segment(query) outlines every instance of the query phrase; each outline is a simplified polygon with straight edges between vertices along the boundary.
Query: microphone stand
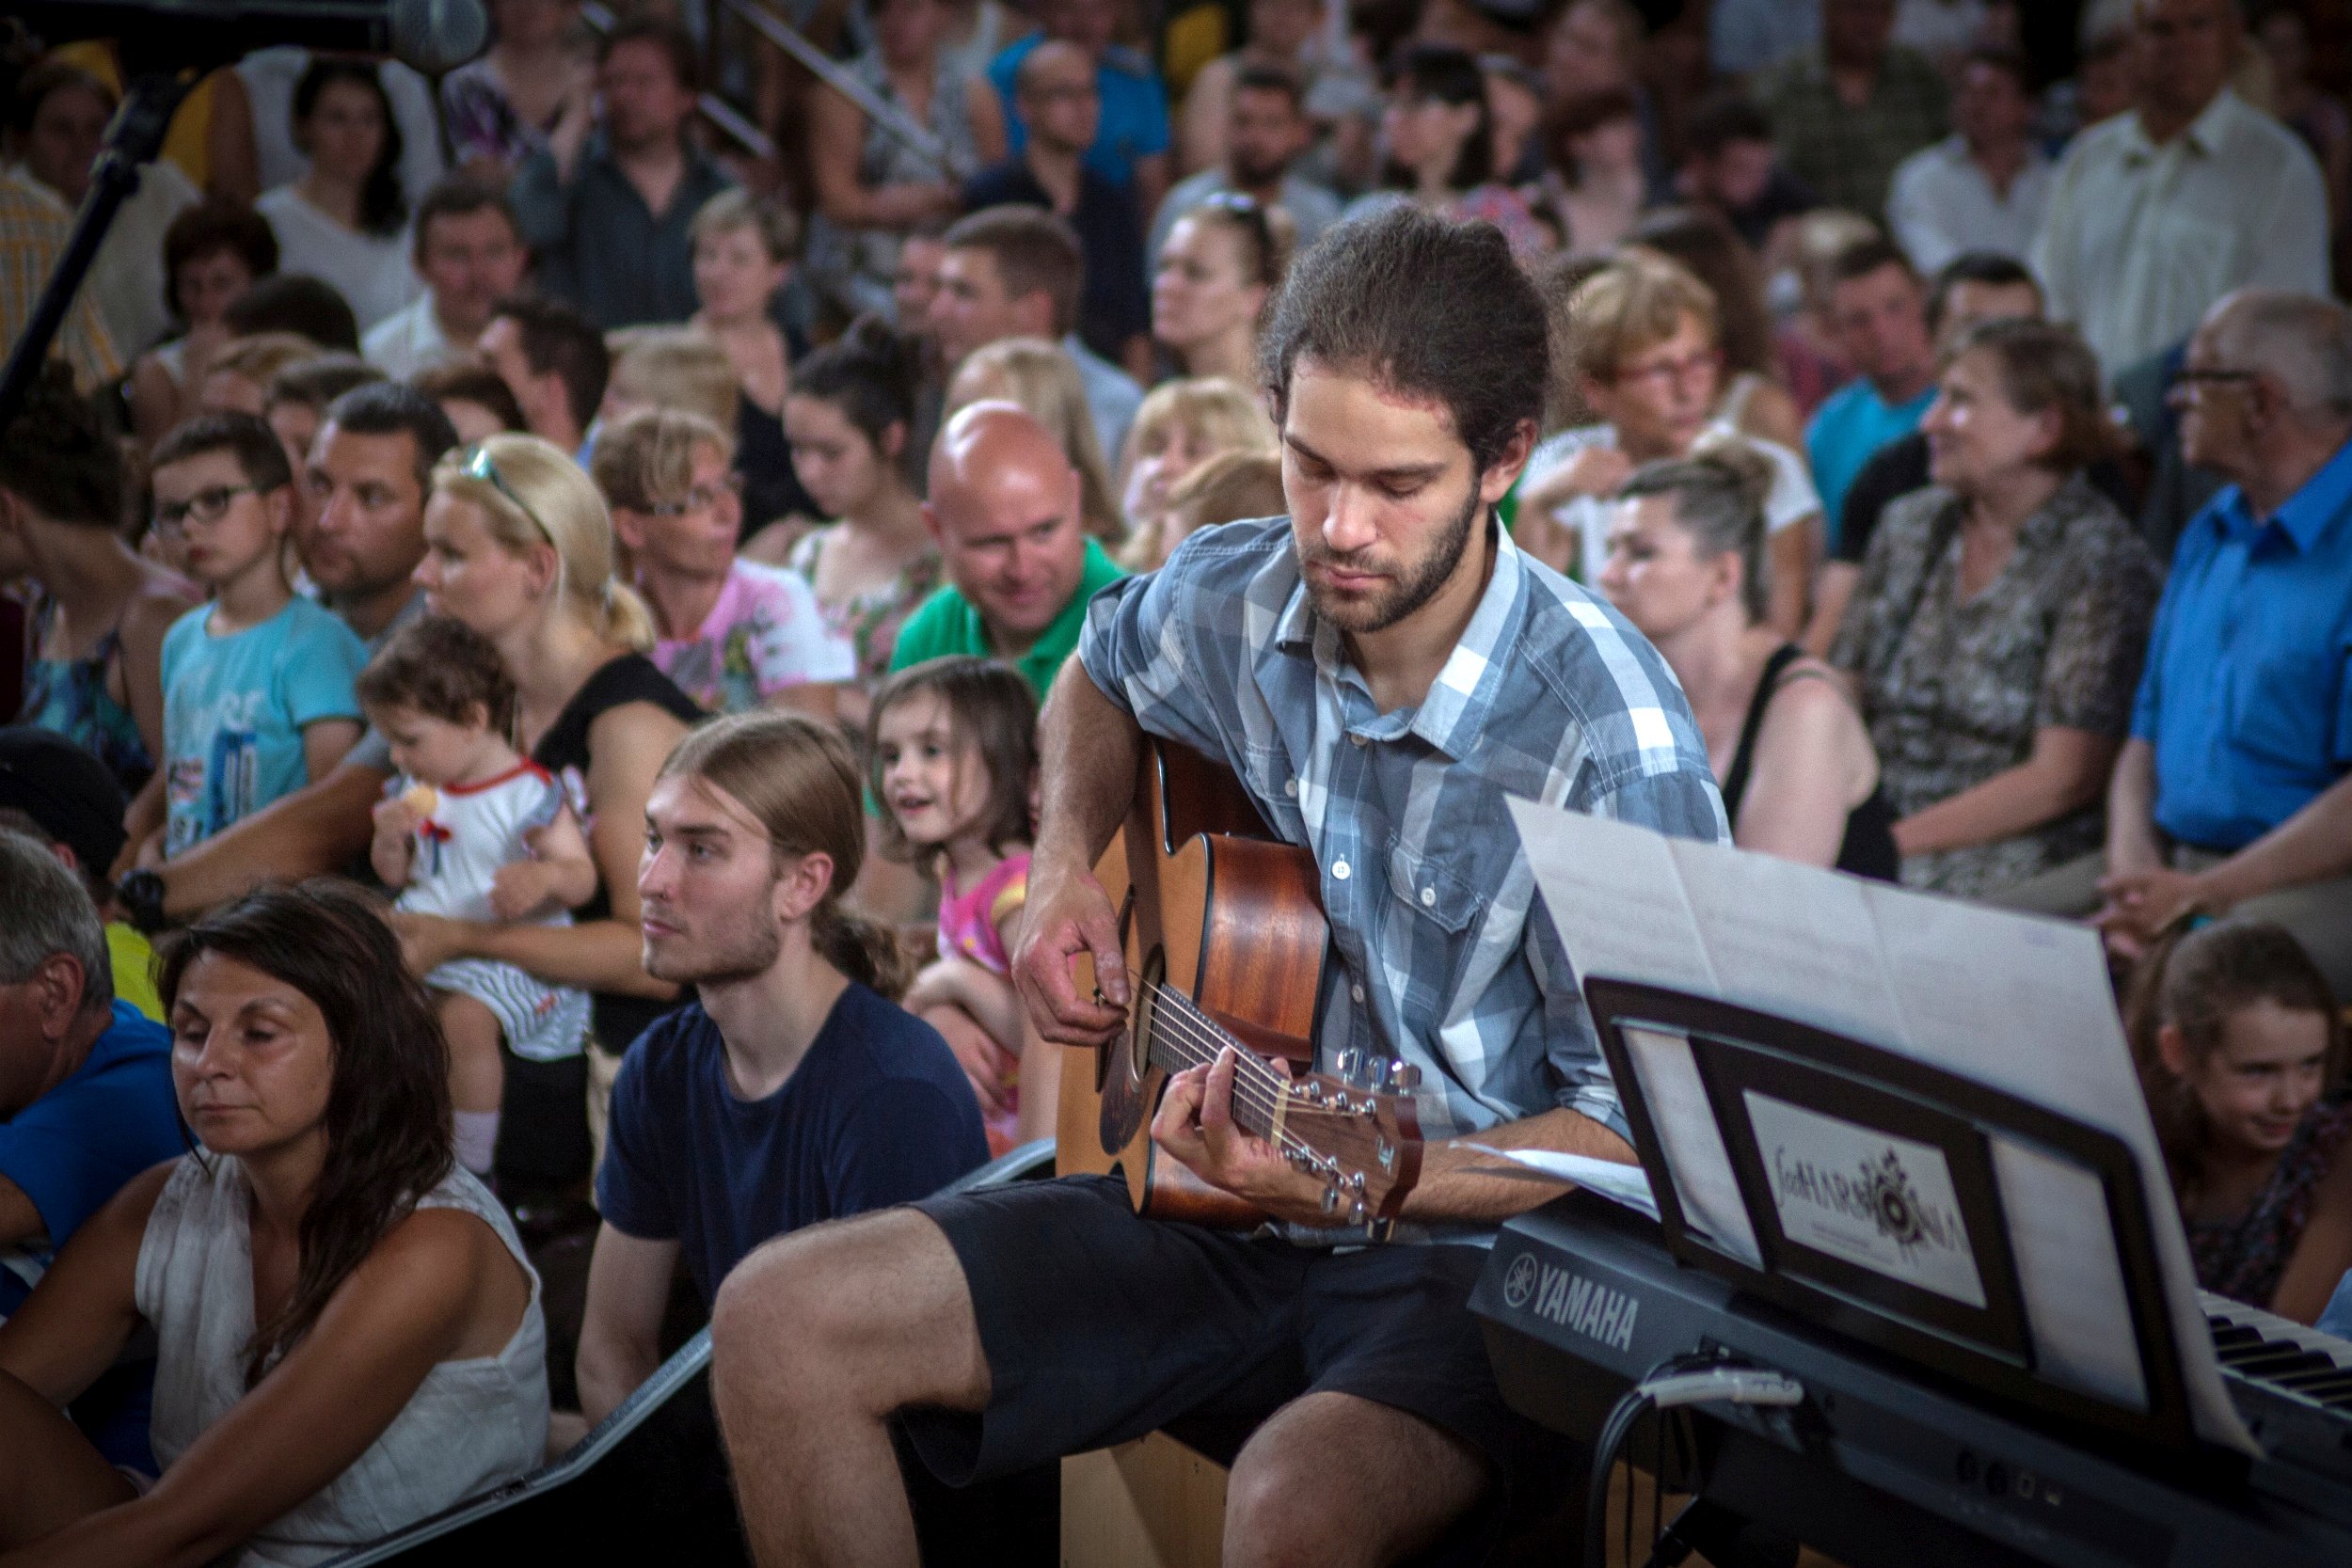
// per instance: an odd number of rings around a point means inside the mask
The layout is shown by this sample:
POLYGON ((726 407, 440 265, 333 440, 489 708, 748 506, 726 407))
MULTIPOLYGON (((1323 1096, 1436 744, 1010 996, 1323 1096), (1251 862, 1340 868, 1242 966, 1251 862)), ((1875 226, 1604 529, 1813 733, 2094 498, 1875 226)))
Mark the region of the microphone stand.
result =
POLYGON ((147 71, 134 76, 109 132, 66 246, 0 372, 0 431, 13 421, 65 319, 68 310, 120 207, 138 190, 140 166, 158 157, 172 115, 204 74, 192 67, 173 72, 147 71))

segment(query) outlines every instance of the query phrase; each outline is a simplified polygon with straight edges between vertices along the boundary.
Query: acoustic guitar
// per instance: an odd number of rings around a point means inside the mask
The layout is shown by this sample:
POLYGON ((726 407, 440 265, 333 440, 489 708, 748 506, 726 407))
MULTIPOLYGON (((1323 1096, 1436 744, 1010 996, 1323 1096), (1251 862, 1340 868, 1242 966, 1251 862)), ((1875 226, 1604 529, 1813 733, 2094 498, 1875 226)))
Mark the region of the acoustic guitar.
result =
POLYGON ((1131 816, 1096 870, 1119 911, 1133 999, 1128 1029, 1096 1052, 1093 1079, 1100 1111, 1089 1130, 1066 1069, 1057 1169, 1111 1169, 1123 1173, 1138 1212, 1221 1228, 1253 1228, 1267 1217, 1241 1199, 1205 1182, 1152 1143, 1149 1129, 1171 1072, 1213 1062, 1228 1045, 1238 1051, 1232 1106, 1235 1124, 1276 1145, 1295 1167, 1322 1180, 1325 1212, 1377 1235, 1392 1223, 1420 1173, 1421 1143, 1413 1092, 1421 1075, 1410 1064, 1343 1051, 1334 1075, 1311 1071, 1327 938, 1311 855, 1271 839, 1248 797, 1229 772, 1187 748, 1150 739, 1131 816))

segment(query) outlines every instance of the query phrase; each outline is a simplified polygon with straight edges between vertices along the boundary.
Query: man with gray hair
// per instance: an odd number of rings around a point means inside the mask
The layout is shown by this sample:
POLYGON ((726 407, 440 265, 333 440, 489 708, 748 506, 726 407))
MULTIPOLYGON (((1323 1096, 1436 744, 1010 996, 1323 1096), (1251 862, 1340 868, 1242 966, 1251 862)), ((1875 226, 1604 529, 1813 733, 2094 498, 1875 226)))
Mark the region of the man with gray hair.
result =
POLYGON ((41 842, 19 832, 0 829, 0 1319, 14 1311, 65 1240, 136 1173, 184 1152, 171 1085, 169 1033, 113 996, 107 941, 96 909, 78 879, 41 842))
POLYGON ((2329 301, 2276 290, 2246 289, 2223 298, 2194 333, 2174 392, 2185 458, 2231 481, 2185 530, 2151 638, 2129 738, 2111 776, 2106 851, 2020 886, 2002 901, 2058 913, 2095 912, 2113 947, 2133 954, 2185 911, 2278 921, 2300 939, 2341 995, 2352 996, 2352 312, 2329 301))

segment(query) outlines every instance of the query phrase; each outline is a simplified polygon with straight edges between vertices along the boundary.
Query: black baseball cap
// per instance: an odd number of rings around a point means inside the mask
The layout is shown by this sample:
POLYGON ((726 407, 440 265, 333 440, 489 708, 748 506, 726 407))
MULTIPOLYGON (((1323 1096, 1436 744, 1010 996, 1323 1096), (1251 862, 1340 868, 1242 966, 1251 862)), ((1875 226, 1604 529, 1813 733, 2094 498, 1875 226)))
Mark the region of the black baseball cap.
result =
POLYGON ((103 880, 127 840, 123 821, 127 807, 125 793, 112 772, 93 754, 60 734, 40 727, 21 724, 0 727, 0 808, 16 808, 31 817, 49 839, 71 847, 87 877, 103 880))

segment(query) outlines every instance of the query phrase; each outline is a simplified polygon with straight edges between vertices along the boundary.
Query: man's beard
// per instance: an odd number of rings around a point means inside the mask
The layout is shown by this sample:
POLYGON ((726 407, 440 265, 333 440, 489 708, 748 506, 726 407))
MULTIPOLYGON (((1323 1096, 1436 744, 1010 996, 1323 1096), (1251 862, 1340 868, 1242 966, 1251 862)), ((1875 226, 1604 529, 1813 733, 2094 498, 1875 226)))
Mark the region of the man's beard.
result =
POLYGON ((1235 184, 1249 190, 1271 188, 1278 184, 1288 168, 1288 159, 1268 164, 1246 156, 1236 150, 1229 151, 1228 159, 1229 168, 1235 184))
POLYGON ((772 968, 781 953, 781 935, 769 910, 769 900, 762 898, 755 916, 738 925, 713 931, 708 938, 692 943, 691 951, 657 957, 650 943, 644 948, 644 966, 650 976, 674 984, 711 987, 754 978, 772 968))
MULTIPOLYGON (((1346 633, 1360 635, 1385 631, 1418 610, 1434 598, 1457 569, 1475 524, 1486 508, 1474 483, 1461 512, 1446 528, 1422 561, 1411 565, 1384 594, 1350 602, 1328 594, 1310 577, 1305 578, 1315 612, 1346 633)), ((1327 565, 1343 565, 1344 558, 1318 550, 1311 554, 1300 546, 1301 568, 1311 561, 1327 565)))

